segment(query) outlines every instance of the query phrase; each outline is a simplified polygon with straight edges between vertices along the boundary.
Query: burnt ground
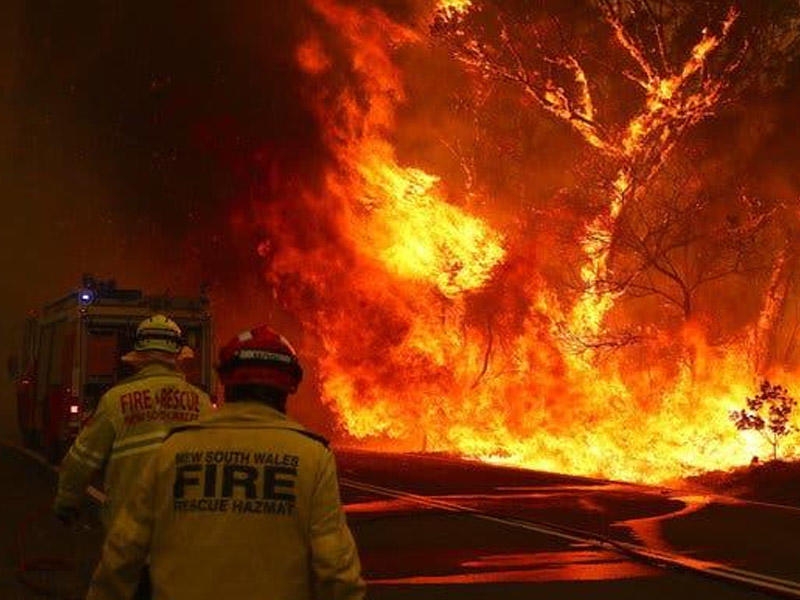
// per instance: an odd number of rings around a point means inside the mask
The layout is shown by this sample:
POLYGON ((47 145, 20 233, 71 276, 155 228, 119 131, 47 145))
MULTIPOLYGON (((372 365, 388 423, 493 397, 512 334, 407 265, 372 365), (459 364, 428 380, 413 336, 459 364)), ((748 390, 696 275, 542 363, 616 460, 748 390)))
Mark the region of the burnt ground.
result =
MULTIPOLYGON (((800 582, 795 551, 800 511, 764 506, 711 504, 676 519, 683 504, 660 492, 634 486, 453 460, 446 457, 337 452, 347 516, 359 548, 371 598, 378 600, 421 600, 458 597, 463 599, 608 598, 767 600, 769 593, 680 570, 662 569, 584 542, 547 535, 531 527, 520 527, 516 519, 582 527, 620 541, 633 541, 631 529, 613 526, 631 520, 657 518, 670 549, 702 559, 720 561, 771 576, 800 582), (466 506, 467 510, 454 510, 373 492, 371 486, 386 486, 423 499, 429 498, 466 506), (475 518, 471 509, 492 515, 490 519, 475 518), (754 537, 753 526, 762 534, 754 537)), ((50 508, 55 487, 55 471, 30 457, 0 443, 0 475, 6 483, 0 504, 4 517, 0 523, 0 596, 3 600, 82 599, 99 550, 102 534, 90 510, 82 527, 66 528, 53 518, 50 508)))
POLYGON ((747 500, 781 504, 800 507, 800 461, 786 461, 776 460, 726 471, 713 471, 685 479, 690 486, 699 486, 716 494, 734 497, 747 500))

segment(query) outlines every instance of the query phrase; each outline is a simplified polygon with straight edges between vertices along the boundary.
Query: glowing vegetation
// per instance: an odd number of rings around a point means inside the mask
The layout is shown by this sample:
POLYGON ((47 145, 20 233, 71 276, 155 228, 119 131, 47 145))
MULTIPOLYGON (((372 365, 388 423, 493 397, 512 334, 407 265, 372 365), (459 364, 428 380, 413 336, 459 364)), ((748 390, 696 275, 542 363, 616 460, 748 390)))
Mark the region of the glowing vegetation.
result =
MULTIPOLYGON (((314 215, 315 227, 299 231, 276 206, 264 207, 263 218, 271 234, 268 273, 278 296, 314 340, 322 399, 338 414, 344 442, 389 450, 447 450, 486 460, 559 471, 651 482, 702 470, 746 463, 757 451, 759 439, 733 430, 729 417, 755 381, 775 366, 764 353, 786 301, 786 250, 775 253, 762 311, 722 342, 710 339, 708 323, 695 318, 693 301, 706 288, 755 267, 752 251, 781 210, 733 197, 730 204, 739 207, 735 222, 697 224, 712 213, 698 194, 694 175, 677 187, 676 178, 663 175, 688 130, 717 112, 741 57, 731 37, 741 14, 733 8, 695 31, 684 51, 670 51, 658 26, 651 40, 634 35, 617 3, 598 2, 599 28, 622 61, 615 73, 636 91, 631 106, 616 123, 607 121, 603 101, 608 92, 594 83, 584 55, 549 46, 532 36, 532 19, 494 18, 480 1, 440 0, 427 33, 396 22, 377 9, 359 10, 335 0, 312 0, 322 25, 297 47, 296 61, 309 80, 309 96, 331 158, 320 190, 309 186, 300 200, 314 215), (575 286, 556 286, 542 274, 535 256, 543 243, 524 225, 526 217, 501 220, 491 208, 504 202, 483 185, 460 196, 442 174, 398 156, 394 137, 406 92, 397 49, 422 48, 432 37, 479 85, 511 85, 524 100, 524 108, 563 124, 563 135, 572 135, 600 164, 592 207, 583 213, 573 241, 577 253, 561 257, 564 270, 578 273, 575 286), (660 315, 630 331, 616 332, 611 323, 621 301, 642 295, 654 296, 676 317, 667 327, 660 315), (676 187, 664 193, 664 180, 676 187)), ((800 385, 795 373, 785 372, 782 379, 790 390, 800 385)), ((481 161, 504 161, 503 155, 483 152, 481 161)), ((795 453, 787 434, 785 451, 795 453)))
POLYGON ((747 408, 732 412, 730 416, 738 430, 754 430, 763 436, 772 448, 772 457, 775 461, 778 456, 778 448, 780 441, 792 433, 794 428, 789 422, 797 402, 783 386, 764 380, 761 385, 759 393, 752 397, 746 397, 747 408))

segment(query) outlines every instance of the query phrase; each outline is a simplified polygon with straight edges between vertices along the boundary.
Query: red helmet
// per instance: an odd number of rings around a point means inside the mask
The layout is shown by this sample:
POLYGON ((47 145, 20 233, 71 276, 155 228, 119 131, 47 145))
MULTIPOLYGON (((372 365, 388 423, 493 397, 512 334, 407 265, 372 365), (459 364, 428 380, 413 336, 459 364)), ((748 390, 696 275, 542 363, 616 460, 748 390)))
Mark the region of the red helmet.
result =
POLYGON ((282 336, 266 326, 260 326, 253 329, 242 332, 221 348, 217 368, 221 383, 226 387, 242 384, 255 384, 273 387, 289 393, 294 393, 302 379, 303 373, 296 354, 290 343, 282 336))

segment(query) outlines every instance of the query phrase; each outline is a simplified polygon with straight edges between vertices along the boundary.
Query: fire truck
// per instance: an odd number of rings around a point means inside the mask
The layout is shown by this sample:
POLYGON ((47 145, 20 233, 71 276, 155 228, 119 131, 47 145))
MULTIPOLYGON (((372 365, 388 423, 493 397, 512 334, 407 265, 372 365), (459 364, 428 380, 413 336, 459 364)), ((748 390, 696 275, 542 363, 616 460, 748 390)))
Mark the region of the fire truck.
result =
POLYGON ((156 313, 166 314, 182 328, 185 344, 193 350, 194 356, 180 365, 189 381, 208 392, 212 392, 212 324, 207 297, 202 292, 196 297, 174 297, 166 295, 146 295, 139 289, 118 289, 113 280, 102 281, 86 276, 80 288, 45 306, 27 318, 23 339, 23 351, 17 370, 16 390, 19 427, 24 444, 28 447, 41 450, 50 461, 55 462, 61 458, 97 405, 100 398, 107 389, 132 374, 131 368, 120 358, 132 350, 137 326, 146 317, 156 313))

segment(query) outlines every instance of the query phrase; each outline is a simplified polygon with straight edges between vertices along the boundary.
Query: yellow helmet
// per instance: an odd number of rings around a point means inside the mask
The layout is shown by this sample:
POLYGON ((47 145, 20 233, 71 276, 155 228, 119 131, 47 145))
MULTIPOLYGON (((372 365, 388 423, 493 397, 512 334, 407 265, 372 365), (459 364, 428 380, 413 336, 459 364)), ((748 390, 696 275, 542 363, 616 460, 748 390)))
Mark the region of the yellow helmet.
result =
POLYGON ((182 332, 179 326, 171 319, 162 314, 156 314, 142 321, 137 328, 135 339, 134 349, 141 352, 152 351, 159 351, 171 354, 178 354, 183 346, 182 332))

